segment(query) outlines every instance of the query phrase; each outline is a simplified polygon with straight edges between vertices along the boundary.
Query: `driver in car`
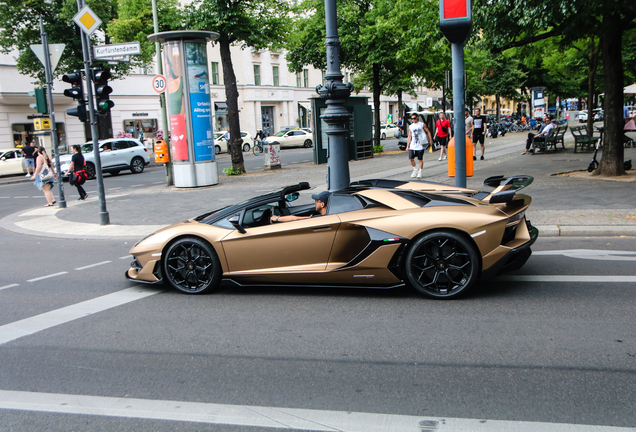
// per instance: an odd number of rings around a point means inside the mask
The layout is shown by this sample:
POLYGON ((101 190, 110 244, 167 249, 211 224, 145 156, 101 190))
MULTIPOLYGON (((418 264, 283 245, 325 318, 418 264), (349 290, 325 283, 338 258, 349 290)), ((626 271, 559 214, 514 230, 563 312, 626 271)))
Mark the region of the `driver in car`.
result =
POLYGON ((327 208, 327 203, 331 193, 327 191, 324 191, 318 194, 312 194, 312 197, 315 201, 315 209, 316 213, 309 216, 302 216, 290 215, 282 216, 274 215, 270 217, 270 223, 286 222, 300 220, 309 218, 314 217, 322 216, 326 214, 327 208))

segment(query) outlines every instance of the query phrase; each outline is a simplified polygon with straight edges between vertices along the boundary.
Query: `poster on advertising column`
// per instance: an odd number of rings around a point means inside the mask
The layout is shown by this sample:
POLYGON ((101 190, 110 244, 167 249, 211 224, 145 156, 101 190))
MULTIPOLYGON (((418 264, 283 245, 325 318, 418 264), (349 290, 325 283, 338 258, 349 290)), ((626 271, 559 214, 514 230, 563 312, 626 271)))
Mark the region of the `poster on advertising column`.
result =
POLYGON ((195 161, 210 161, 215 159, 212 124, 210 96, 209 91, 208 70, 206 48, 206 44, 194 42, 186 44, 187 71, 189 80, 189 93, 190 99, 195 161))
POLYGON ((164 46, 164 68, 167 72, 166 76, 167 84, 166 98, 170 114, 170 140, 172 157, 173 161, 189 161, 188 149, 187 128, 185 114, 185 100, 183 91, 184 87, 184 77, 182 69, 181 53, 179 42, 169 43, 164 46))

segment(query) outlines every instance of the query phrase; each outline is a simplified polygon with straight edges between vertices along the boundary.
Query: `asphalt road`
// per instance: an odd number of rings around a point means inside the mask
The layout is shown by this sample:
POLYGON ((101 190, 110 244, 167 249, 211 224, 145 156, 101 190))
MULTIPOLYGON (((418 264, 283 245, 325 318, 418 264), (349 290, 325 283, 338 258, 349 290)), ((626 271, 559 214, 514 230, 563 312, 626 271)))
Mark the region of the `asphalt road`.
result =
MULTIPOLYGON (((465 430, 539 430, 538 424, 500 423, 496 421, 549 423, 544 430, 589 430, 580 425, 635 427, 636 337, 633 320, 636 297, 636 242, 631 238, 539 238, 528 264, 516 274, 481 283, 470 297, 456 301, 431 301, 408 290, 359 290, 272 288, 237 288, 227 284, 214 295, 186 296, 162 287, 143 287, 128 282, 123 275, 129 264, 130 241, 99 240, 71 241, 0 232, 0 386, 0 431, 105 431, 408 430, 417 431, 439 430, 463 418, 475 422, 465 430), (323 424, 349 419, 351 426, 327 429, 323 424), (412 419, 418 420, 410 429, 397 426, 412 419), (377 420, 373 413, 395 415, 377 420), (557 429, 552 423, 574 424, 557 429), (310 424, 308 418, 323 418, 310 424)), ((31 183, 0 186, 0 216, 45 203, 31 183)), ((152 169, 142 175, 105 176, 107 189, 161 181, 162 169, 152 169)))

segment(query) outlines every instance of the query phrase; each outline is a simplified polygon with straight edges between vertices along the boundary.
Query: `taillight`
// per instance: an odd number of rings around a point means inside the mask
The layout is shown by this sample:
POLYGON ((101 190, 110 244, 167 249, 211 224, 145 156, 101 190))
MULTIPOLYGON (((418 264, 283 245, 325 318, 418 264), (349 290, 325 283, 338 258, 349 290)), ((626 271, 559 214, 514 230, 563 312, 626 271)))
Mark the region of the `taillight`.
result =
POLYGON ((508 225, 512 225, 518 223, 525 215, 525 211, 522 211, 508 218, 507 226, 508 225))

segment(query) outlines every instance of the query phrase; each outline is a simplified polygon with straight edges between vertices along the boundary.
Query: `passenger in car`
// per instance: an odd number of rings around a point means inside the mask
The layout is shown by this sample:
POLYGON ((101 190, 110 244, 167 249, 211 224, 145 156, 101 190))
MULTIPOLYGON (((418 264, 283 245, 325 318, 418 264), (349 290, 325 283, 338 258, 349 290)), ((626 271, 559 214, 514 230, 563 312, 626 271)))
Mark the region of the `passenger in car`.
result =
POLYGON ((327 211, 327 204, 331 193, 327 191, 324 191, 318 194, 312 194, 312 198, 315 200, 315 208, 316 214, 312 214, 311 216, 302 216, 290 215, 282 216, 274 215, 270 217, 270 222, 273 223, 294 221, 298 220, 307 219, 313 217, 317 217, 325 215, 327 211))

